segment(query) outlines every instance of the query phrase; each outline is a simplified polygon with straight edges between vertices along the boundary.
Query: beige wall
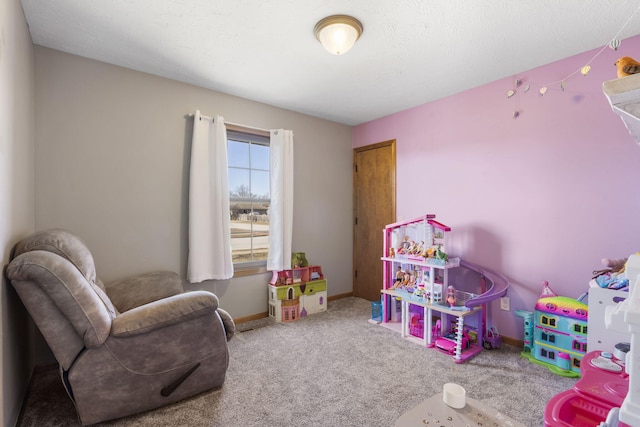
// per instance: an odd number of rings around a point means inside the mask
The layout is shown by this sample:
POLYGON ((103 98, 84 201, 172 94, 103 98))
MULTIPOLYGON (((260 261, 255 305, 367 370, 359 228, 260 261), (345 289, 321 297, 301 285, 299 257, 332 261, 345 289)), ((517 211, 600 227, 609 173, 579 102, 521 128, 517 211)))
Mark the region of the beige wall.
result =
MULTIPOLYGON (((3 266, 8 263, 10 251, 15 242, 33 230, 35 218, 34 197, 34 69, 33 48, 19 0, 0 1, 0 248, 3 266)), ((3 426, 10 426, 16 423, 33 364, 32 338, 33 326, 20 301, 3 274, 0 282, 2 287, 0 295, 1 329, 0 370, 1 390, 0 420, 3 426)))
MULTIPOLYGON (((185 275, 187 250, 187 186, 191 120, 188 115, 198 109, 205 115, 221 114, 227 121, 260 128, 293 129, 295 165, 294 251, 305 251, 310 262, 321 265, 328 279, 329 295, 352 292, 352 164, 351 127, 228 95, 41 47, 35 47, 36 76, 36 228, 62 227, 80 235, 93 250, 100 278, 106 281, 153 269, 170 269, 185 275)), ((267 275, 233 279, 229 282, 211 282, 191 286, 212 290, 220 297, 221 306, 237 318, 267 311, 267 275)))

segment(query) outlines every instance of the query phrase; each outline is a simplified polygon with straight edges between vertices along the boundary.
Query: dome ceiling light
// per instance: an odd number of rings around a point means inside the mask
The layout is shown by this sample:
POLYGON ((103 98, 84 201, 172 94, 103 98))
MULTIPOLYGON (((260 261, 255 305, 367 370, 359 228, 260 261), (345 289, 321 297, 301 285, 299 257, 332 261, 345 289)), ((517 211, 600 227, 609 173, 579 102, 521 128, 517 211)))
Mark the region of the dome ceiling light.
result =
POLYGON ((314 34, 326 50, 335 55, 340 55, 345 53, 350 50, 361 35, 363 31, 362 24, 356 19, 350 16, 344 15, 333 15, 320 20, 316 25, 314 29, 314 34))

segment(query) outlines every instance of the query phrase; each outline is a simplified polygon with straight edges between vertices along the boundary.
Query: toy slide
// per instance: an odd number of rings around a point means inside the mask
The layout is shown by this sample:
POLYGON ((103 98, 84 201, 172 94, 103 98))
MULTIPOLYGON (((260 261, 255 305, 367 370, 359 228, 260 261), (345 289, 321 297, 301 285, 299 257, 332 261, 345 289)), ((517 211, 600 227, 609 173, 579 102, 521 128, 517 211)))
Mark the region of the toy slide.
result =
POLYGON ((471 308, 481 305, 501 297, 505 296, 508 290, 510 283, 506 277, 501 274, 463 260, 460 260, 460 266, 476 272, 484 277, 490 285, 488 289, 483 293, 466 301, 464 306, 471 308))

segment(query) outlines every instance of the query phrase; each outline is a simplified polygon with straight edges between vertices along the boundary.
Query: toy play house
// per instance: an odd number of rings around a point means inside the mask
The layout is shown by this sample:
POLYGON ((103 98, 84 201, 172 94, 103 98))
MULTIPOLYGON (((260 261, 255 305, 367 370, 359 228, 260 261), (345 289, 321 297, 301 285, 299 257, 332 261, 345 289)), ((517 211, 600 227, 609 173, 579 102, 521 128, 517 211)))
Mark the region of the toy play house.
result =
POLYGON ((274 272, 268 287, 269 297, 269 316, 277 322, 288 322, 297 320, 301 317, 325 311, 327 306, 327 287, 326 280, 323 275, 320 266, 310 266, 274 272))
POLYGON ((546 280, 543 284, 543 291, 537 302, 534 313, 522 310, 516 310, 516 315, 525 319, 525 350, 522 355, 535 363, 546 366, 553 372, 562 376, 575 377, 580 376, 580 367, 581 361, 587 351, 588 305, 580 301, 567 297, 557 296, 550 288, 546 280))
POLYGON ((382 313, 375 322, 383 326, 400 332, 402 337, 431 348, 436 348, 452 356, 455 363, 461 363, 477 354, 484 348, 493 348, 499 346, 496 329, 492 329, 491 338, 485 343, 487 321, 485 304, 506 294, 510 283, 503 275, 450 256, 445 252, 446 244, 445 239, 451 228, 435 220, 435 215, 428 214, 406 221, 402 221, 385 226, 383 238, 383 285, 380 307, 382 313), (469 292, 456 288, 449 283, 449 270, 460 267, 478 273, 479 283, 472 289, 481 293, 469 292))

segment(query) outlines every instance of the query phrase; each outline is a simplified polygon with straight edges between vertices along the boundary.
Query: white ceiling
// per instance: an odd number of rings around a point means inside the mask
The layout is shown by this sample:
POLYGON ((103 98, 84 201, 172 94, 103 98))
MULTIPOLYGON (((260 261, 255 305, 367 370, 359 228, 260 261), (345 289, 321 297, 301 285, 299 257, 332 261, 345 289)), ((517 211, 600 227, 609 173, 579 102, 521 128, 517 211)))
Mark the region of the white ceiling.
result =
POLYGON ((608 44, 613 37, 622 39, 640 34, 639 2, 631 0, 269 0, 22 0, 25 15, 35 44, 223 92, 350 125, 359 124, 438 99, 608 44), (313 27, 321 19, 332 14, 349 14, 360 20, 364 28, 363 35, 351 51, 338 57, 327 53, 313 36, 313 27))

